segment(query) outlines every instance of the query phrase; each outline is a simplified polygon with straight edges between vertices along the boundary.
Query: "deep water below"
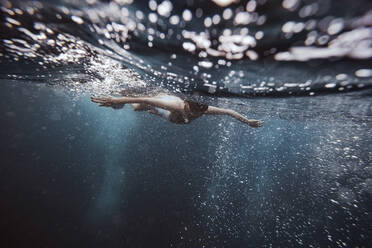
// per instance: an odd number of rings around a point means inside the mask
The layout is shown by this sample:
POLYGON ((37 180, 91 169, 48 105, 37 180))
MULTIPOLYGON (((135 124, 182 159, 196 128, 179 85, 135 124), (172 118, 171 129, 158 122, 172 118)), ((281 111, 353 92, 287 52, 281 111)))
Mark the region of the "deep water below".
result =
POLYGON ((89 100, 90 95, 76 96, 63 89, 33 82, 0 80, 0 187, 1 201, 0 242, 2 247, 269 247, 367 247, 372 241, 372 207, 372 126, 371 91, 309 97, 267 98, 204 98, 208 103, 237 110, 250 117, 265 120, 264 128, 253 129, 227 117, 209 116, 198 119, 188 125, 176 125, 152 115, 133 112, 129 106, 121 110, 100 108, 89 100))

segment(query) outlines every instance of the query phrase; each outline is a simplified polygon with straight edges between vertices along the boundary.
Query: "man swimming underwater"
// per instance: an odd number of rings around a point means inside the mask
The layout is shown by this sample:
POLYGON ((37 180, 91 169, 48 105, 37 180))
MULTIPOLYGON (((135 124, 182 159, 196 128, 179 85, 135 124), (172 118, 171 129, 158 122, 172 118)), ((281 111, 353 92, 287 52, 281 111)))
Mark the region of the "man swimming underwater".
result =
POLYGON ((152 114, 154 114, 174 123, 181 124, 187 124, 196 119, 204 115, 228 115, 252 127, 259 127, 263 126, 264 121, 248 119, 242 115, 233 110, 220 108, 206 105, 182 99, 176 96, 165 94, 160 94, 152 97, 114 97, 110 96, 96 97, 92 96, 90 101, 97 103, 101 106, 111 107, 116 109, 124 107, 125 104, 129 103, 135 111, 146 111, 152 114))

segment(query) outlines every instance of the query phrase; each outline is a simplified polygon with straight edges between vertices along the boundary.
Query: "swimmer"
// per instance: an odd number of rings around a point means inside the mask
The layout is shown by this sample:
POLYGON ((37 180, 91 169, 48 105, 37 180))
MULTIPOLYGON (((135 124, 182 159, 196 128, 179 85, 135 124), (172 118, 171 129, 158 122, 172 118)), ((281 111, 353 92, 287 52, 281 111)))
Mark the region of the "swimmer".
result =
POLYGON ((123 108, 125 104, 131 104, 134 111, 146 111, 152 114, 154 114, 174 123, 181 124, 187 124, 200 117, 206 115, 228 115, 252 127, 259 127, 263 126, 264 121, 258 120, 248 119, 244 116, 233 110, 215 107, 186 100, 184 100, 176 96, 165 94, 161 94, 151 97, 116 97, 108 96, 96 97, 92 96, 91 101, 99 104, 99 106, 111 107, 116 109, 123 108))

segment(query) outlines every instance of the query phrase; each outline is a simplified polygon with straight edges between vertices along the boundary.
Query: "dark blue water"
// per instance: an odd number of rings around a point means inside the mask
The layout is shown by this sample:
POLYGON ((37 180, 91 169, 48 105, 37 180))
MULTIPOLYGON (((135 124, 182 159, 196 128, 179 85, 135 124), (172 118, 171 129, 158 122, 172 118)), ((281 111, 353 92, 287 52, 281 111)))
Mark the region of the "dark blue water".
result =
POLYGON ((372 242, 372 123, 371 12, 370 1, 354 1, 352 6, 346 1, 288 1, 242 1, 222 8, 211 1, 172 2, 172 12, 167 16, 167 7, 154 9, 154 1, 127 3, 123 1, 14 1, 1 1, 0 21, 0 247, 312 247, 369 247, 372 242), (145 112, 134 112, 128 105, 119 110, 99 107, 90 101, 90 95, 117 94, 123 90, 147 93, 161 89, 209 105, 233 109, 248 117, 265 121, 263 128, 252 128, 226 116, 203 116, 186 125, 177 125, 145 112), (192 20, 182 16, 186 8, 192 12, 192 20), (256 46, 242 44, 254 36, 256 46), (232 18, 223 19, 228 12, 232 10, 232 18), (310 26, 312 20, 316 22, 315 28, 310 26))
POLYGON ((335 95, 310 98, 256 99, 210 99, 215 105, 224 106, 228 104, 247 115, 265 120, 265 127, 253 129, 226 117, 204 117, 185 126, 172 124, 155 116, 134 112, 127 107, 123 110, 102 109, 89 101, 89 94, 71 100, 71 95, 34 82, 17 83, 1 80, 1 185, 2 243, 7 247, 21 247, 26 246, 51 247, 150 247, 235 247, 250 246, 299 247, 368 246, 370 241, 372 192, 371 105, 366 103, 362 94, 335 95))

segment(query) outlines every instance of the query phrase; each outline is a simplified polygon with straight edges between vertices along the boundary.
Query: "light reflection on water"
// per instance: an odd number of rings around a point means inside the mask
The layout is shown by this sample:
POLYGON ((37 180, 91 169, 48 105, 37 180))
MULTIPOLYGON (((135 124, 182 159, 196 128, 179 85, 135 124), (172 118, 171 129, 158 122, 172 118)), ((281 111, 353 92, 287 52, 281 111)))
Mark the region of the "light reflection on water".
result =
MULTIPOLYGON (((372 55, 371 50, 371 6, 369 2, 360 0, 351 8, 338 8, 347 2, 325 1, 281 1, 273 2, 252 0, 222 7, 207 1, 199 4, 189 2, 149 1, 148 4, 117 1, 106 2, 94 1, 68 1, 55 4, 48 2, 23 1, 12 3, 3 1, 1 10, 3 14, 0 58, 4 60, 34 62, 42 68, 68 64, 81 65, 87 81, 94 84, 96 80, 90 78, 102 72, 97 63, 103 67, 121 62, 143 76, 147 84, 166 87, 174 92, 200 90, 212 93, 230 93, 248 95, 271 95, 292 94, 313 95, 318 91, 339 92, 370 87, 371 69, 369 63, 372 55), (120 62, 109 62, 110 57, 120 62)), ((47 75, 42 76, 63 83, 67 80, 69 85, 74 85, 74 80, 47 75)), ((18 77, 12 70, 1 76, 9 78, 18 77)), ((111 85, 104 81, 99 88, 106 88, 111 85)), ((127 82, 118 80, 114 83, 126 86, 127 82)))

